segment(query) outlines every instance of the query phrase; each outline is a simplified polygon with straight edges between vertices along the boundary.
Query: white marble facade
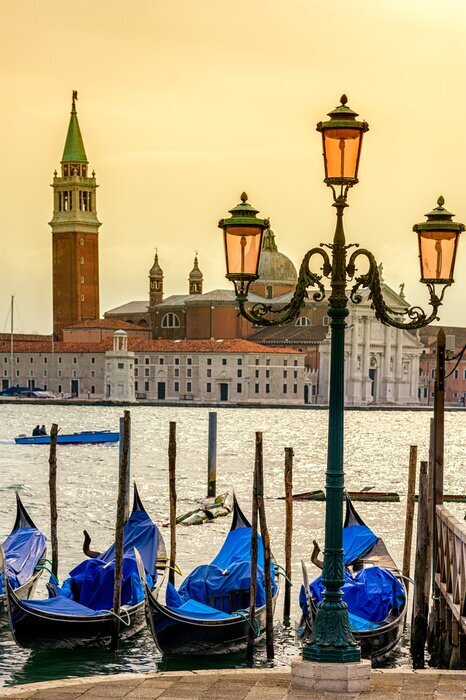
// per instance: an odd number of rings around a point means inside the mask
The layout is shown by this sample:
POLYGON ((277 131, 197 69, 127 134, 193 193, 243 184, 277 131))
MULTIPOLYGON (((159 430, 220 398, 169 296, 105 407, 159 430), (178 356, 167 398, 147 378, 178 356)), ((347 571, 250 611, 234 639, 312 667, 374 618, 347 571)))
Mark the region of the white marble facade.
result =
MULTIPOLYGON (((369 300, 364 300, 358 305, 350 303, 347 321, 345 348, 345 404, 350 405, 385 404, 400 405, 419 404, 418 390, 419 384, 419 359, 423 346, 414 333, 384 325, 376 319, 369 300)), ((329 397, 330 351, 330 331, 327 337, 320 345, 320 361, 318 403, 328 403, 329 397)), ((383 283, 382 290, 386 302, 392 309, 399 310, 407 306, 406 300, 383 283)))

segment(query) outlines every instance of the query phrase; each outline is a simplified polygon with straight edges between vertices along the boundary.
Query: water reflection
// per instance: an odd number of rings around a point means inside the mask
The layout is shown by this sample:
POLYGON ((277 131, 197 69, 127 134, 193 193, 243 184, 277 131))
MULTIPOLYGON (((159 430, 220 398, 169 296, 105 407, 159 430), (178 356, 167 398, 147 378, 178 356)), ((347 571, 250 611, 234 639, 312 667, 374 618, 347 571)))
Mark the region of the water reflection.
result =
MULTIPOLYGON (((255 430, 263 430, 267 515, 274 555, 283 562, 284 526, 283 476, 285 447, 292 446, 295 452, 293 481, 295 493, 324 487, 328 412, 316 410, 218 409, 218 493, 234 489, 246 514, 250 511, 255 430)), ((356 506, 365 520, 382 536, 395 559, 401 565, 409 446, 417 443, 419 459, 427 459, 430 412, 420 411, 350 411, 345 416, 346 439, 345 464, 347 488, 357 491, 365 486, 401 493, 401 503, 361 503, 356 506)), ((208 408, 136 407, 131 408, 132 424, 131 470, 149 514, 160 524, 168 520, 168 422, 177 421, 177 487, 180 512, 188 510, 207 490, 207 442, 208 408)), ((44 446, 16 446, 11 438, 37 424, 56 422, 65 432, 86 429, 117 429, 122 408, 58 406, 10 405, 0 407, 0 536, 3 540, 11 529, 15 514, 14 491, 18 489, 35 523, 49 534, 48 484, 48 448, 44 446)), ((114 445, 84 446, 58 446, 58 488, 60 581, 82 558, 82 531, 87 528, 93 539, 92 548, 103 551, 112 542, 116 510, 118 447, 114 445)), ((245 665, 244 654, 198 658, 160 658, 147 631, 124 644, 116 654, 103 649, 88 651, 31 652, 17 648, 5 627, 0 627, 0 683, 16 684, 58 678, 132 671, 174 670, 188 668, 234 667, 245 665)), ((313 538, 324 543, 324 502, 294 503, 292 621, 299 617, 297 600, 301 578, 300 558, 309 561, 313 538)), ((230 527, 230 518, 222 518, 197 527, 179 527, 177 535, 178 562, 184 572, 216 555, 230 527)), ((466 413, 446 414, 446 448, 445 491, 461 493, 465 489, 466 413)), ((288 665, 296 653, 293 627, 285 628, 280 624, 282 600, 278 602, 276 619, 276 665, 288 665)), ((409 665, 405 634, 402 645, 383 661, 384 666, 409 665)), ((260 643, 255 664, 265 664, 265 646, 260 643)), ((451 504, 451 510, 463 519, 465 504, 451 504)), ((45 597, 44 579, 37 592, 45 597)), ((318 574, 310 565, 311 576, 318 574)))

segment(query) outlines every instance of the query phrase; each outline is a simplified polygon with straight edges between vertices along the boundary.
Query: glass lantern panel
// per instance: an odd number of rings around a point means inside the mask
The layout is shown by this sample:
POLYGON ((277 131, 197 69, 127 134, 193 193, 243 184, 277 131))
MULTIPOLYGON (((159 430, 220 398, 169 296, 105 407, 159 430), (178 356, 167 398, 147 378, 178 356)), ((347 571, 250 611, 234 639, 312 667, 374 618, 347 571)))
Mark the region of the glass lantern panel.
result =
POLYGON ((425 280, 449 280, 453 278, 453 267, 455 256, 455 252, 458 234, 456 231, 419 231, 419 237, 421 268, 421 278, 425 280))
POLYGON ((241 227, 227 226, 225 229, 225 241, 227 264, 227 274, 233 274, 256 275, 258 270, 262 239, 262 228, 245 226, 241 227))
POLYGON ((362 133, 359 129, 341 129, 326 129, 324 132, 324 147, 326 163, 326 178, 347 178, 352 179, 357 177, 360 144, 362 133))

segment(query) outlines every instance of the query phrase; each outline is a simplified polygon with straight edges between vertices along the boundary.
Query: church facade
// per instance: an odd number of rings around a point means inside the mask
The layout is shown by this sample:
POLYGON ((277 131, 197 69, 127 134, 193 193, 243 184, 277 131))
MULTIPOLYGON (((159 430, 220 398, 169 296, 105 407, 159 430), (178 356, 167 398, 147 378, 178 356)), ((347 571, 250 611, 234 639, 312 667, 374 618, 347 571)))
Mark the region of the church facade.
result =
MULTIPOLYGON (((164 275, 156 254, 149 276, 149 300, 144 302, 132 302, 107 312, 105 318, 115 318, 149 327, 153 339, 194 340, 247 339, 271 348, 288 348, 303 354, 305 371, 303 376, 302 397, 303 403, 328 403, 330 363, 330 320, 327 314, 327 303, 307 300, 298 319, 294 323, 271 327, 256 327, 239 315, 233 289, 218 289, 203 293, 203 276, 196 256, 193 268, 189 274, 186 294, 163 296, 164 275)), ((369 300, 365 297, 358 306, 349 301, 345 349, 345 402, 349 405, 381 404, 386 405, 417 405, 420 399, 419 374, 419 361, 423 346, 418 336, 411 332, 384 326, 376 319, 369 300)), ((297 280, 297 272, 293 262, 278 250, 273 231, 269 228, 264 234, 258 280, 251 285, 248 303, 266 303, 278 309, 290 302, 297 280)), ((408 305, 402 287, 398 293, 384 282, 381 267, 382 293, 387 304, 399 312, 408 305)))

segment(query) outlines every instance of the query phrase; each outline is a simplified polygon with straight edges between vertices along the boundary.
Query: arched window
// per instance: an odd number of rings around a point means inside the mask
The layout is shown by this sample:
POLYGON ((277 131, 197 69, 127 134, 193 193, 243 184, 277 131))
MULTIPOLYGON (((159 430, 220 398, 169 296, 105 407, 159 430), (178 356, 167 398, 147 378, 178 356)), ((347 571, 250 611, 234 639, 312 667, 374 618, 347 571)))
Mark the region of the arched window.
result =
POLYGON ((163 317, 162 322, 162 327, 165 328, 178 328, 180 327, 180 323, 179 319, 176 314, 172 313, 168 313, 163 317))
POLYGON ((310 326, 312 325, 311 321, 308 317, 302 316, 296 320, 295 326, 310 326))

